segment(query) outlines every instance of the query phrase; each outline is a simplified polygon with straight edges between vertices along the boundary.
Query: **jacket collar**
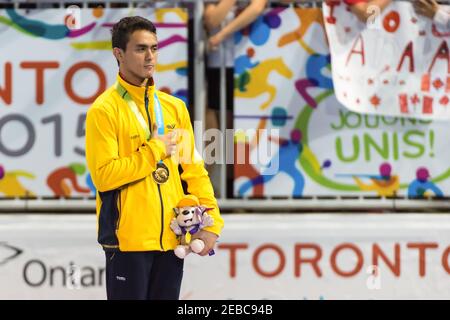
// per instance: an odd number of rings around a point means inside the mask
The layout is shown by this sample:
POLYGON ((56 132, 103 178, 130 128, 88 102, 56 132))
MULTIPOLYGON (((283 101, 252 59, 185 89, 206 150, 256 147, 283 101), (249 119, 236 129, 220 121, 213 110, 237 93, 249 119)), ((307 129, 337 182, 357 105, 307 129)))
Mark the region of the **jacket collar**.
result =
MULTIPOLYGON (((125 89, 131 96, 131 97, 135 102, 138 106, 142 105, 144 104, 145 86, 138 86, 131 84, 124 79, 122 77, 119 73, 117 76, 117 80, 125 89)), ((150 83, 148 89, 148 94, 147 92, 150 103, 153 99, 154 90, 155 90, 154 82, 153 78, 150 78, 150 83)))

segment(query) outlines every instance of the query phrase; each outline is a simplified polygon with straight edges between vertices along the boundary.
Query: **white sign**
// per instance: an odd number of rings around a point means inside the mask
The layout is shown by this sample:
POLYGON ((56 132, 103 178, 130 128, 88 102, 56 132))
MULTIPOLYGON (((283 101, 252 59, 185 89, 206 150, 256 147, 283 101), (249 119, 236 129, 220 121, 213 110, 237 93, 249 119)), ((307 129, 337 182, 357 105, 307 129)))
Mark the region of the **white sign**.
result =
MULTIPOLYGON (((328 214, 270 214, 256 215, 224 215, 225 227, 216 249, 216 255, 209 257, 201 257, 191 254, 185 259, 184 277, 180 299, 404 299, 450 299, 450 216, 441 214, 418 214, 384 215, 354 214, 350 215, 328 214)), ((106 299, 105 286, 104 255, 101 248, 96 242, 95 215, 2 215, 0 221, 0 299, 106 299)))
POLYGON ((376 10, 366 24, 360 22, 342 1, 335 1, 328 5, 324 3, 323 9, 325 24, 331 51, 333 80, 336 95, 339 101, 352 111, 381 115, 413 117, 441 120, 450 120, 450 56, 449 47, 450 31, 432 23, 432 20, 416 14, 411 4, 400 1, 394 1, 380 15, 376 10))

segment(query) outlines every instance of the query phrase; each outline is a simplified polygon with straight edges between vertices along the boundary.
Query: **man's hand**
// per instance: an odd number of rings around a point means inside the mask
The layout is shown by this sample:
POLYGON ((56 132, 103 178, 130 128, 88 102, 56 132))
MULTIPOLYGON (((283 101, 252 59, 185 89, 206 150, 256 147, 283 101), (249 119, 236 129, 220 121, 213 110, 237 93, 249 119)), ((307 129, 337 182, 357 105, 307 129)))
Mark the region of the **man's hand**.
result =
POLYGON ((177 132, 175 131, 171 131, 163 135, 158 135, 157 128, 156 124, 153 127, 153 133, 151 138, 158 139, 164 142, 166 148, 165 152, 166 156, 166 158, 175 155, 176 151, 177 143, 177 132))
POLYGON ((415 11, 419 14, 427 17, 431 19, 433 19, 439 7, 438 3, 434 0, 417 0, 413 3, 415 11))
POLYGON ((205 243, 205 247, 204 248, 199 254, 200 256, 204 256, 208 254, 210 250, 214 248, 216 241, 218 237, 217 235, 211 232, 204 230, 200 230, 192 236, 192 240, 191 241, 195 239, 201 239, 205 243))

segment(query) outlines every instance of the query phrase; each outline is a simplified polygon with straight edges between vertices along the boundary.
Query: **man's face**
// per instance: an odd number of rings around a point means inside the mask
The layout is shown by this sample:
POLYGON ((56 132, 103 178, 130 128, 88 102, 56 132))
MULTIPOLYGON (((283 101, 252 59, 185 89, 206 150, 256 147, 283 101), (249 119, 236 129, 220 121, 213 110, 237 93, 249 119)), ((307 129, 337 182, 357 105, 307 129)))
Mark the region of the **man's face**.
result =
POLYGON ((115 54, 120 63, 120 73, 130 82, 139 85, 147 78, 152 77, 156 66, 158 49, 157 38, 155 34, 146 30, 137 30, 131 34, 125 51, 116 48, 115 54))

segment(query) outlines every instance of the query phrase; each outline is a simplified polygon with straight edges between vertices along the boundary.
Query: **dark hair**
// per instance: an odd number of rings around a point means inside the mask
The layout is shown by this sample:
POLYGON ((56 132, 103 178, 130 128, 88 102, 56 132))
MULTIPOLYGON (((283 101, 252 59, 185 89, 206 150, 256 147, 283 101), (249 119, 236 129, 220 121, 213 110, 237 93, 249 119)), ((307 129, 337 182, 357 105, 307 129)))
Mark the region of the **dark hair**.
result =
POLYGON ((155 34, 156 36, 156 28, 153 23, 149 20, 139 16, 134 16, 132 17, 127 17, 123 18, 117 23, 113 27, 111 31, 112 35, 112 47, 120 48, 125 51, 128 42, 131 34, 135 31, 140 30, 146 30, 155 34))

